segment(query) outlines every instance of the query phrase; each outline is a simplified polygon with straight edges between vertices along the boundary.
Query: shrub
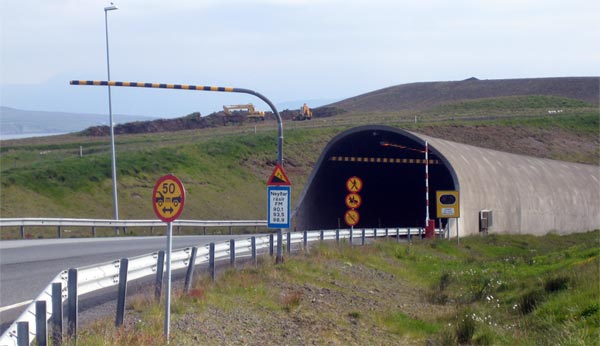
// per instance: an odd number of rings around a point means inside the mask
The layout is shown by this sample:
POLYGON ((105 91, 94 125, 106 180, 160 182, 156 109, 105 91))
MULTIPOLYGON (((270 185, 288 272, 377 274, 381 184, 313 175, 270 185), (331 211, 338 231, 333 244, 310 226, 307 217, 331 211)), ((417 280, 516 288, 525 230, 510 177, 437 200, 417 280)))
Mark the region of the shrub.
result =
POLYGON ((456 338, 459 344, 469 344, 475 332, 476 326, 476 321, 472 318, 470 314, 466 314, 464 318, 459 321, 456 328, 456 338))
POLYGON ((551 278, 547 280, 546 281, 544 285, 544 289, 546 293, 551 293, 556 292, 567 289, 568 287, 569 282, 569 278, 565 276, 560 276, 552 278, 551 278))
POLYGON ((520 298, 519 306, 522 314, 528 314, 534 311, 539 305, 543 301, 544 295, 542 291, 538 290, 533 290, 526 293, 520 298))

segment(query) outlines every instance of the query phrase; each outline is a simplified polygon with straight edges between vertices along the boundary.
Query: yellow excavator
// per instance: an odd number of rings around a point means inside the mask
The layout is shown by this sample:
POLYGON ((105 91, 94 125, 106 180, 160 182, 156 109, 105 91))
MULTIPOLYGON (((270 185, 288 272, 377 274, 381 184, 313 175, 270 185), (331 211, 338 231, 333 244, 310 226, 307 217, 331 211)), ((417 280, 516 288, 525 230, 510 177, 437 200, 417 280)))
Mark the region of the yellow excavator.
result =
POLYGON ((254 104, 240 104, 242 105, 237 105, 223 106, 223 108, 225 115, 232 115, 232 110, 243 110, 247 111, 247 116, 250 118, 255 118, 259 120, 264 120, 265 112, 263 111, 257 111, 253 105, 254 104))
POLYGON ((304 103, 302 107, 300 109, 300 114, 297 115, 292 118, 292 120, 296 121, 311 120, 312 118, 312 110, 308 107, 306 103, 304 103))

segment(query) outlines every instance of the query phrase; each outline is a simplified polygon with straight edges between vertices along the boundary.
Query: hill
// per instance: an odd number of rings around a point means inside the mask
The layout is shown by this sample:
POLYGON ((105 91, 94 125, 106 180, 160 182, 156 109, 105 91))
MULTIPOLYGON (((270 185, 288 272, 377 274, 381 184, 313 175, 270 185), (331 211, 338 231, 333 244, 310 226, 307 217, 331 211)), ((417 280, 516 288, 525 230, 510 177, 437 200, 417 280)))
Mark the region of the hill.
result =
MULTIPOLYGON (((545 115, 549 112, 562 112, 565 107, 595 107, 599 106, 600 84, 600 77, 566 77, 560 78, 515 79, 495 80, 479 80, 473 77, 463 81, 413 83, 389 87, 353 97, 313 109, 314 118, 326 118, 342 114, 379 114, 387 112, 394 116, 404 112, 410 112, 414 115, 429 114, 436 114, 438 118, 450 115, 464 116, 465 112, 478 111, 477 116, 504 115, 515 111, 542 110, 545 115)), ((161 119, 122 124, 115 127, 115 134, 149 133, 195 129, 210 128, 233 125, 253 121, 246 118, 246 112, 236 111, 228 116, 221 112, 216 112, 202 118, 198 112, 172 119, 161 119)), ((108 126, 94 126, 83 131, 83 135, 106 136, 110 133, 108 126)), ((291 121, 299 112, 299 110, 279 110, 282 120, 291 121)), ((275 120, 274 114, 266 111, 265 120, 275 120)))
POLYGON ((343 109, 349 112, 388 112, 404 110, 422 110, 448 103, 487 98, 493 98, 513 96, 525 96, 540 95, 561 97, 581 101, 598 106, 600 91, 600 77, 566 77, 562 78, 509 79, 497 80, 479 80, 475 78, 470 78, 462 81, 428 82, 405 84, 389 87, 353 97, 328 105, 343 109))
MULTIPOLYGON (((566 97, 529 95, 496 97, 454 101, 418 111, 407 110, 381 113, 350 112, 298 122, 284 121, 284 156, 286 170, 294 186, 293 199, 297 198, 322 151, 331 138, 348 128, 368 124, 383 124, 458 142, 514 153, 567 161, 598 165, 600 156, 600 116, 597 105, 566 97)), ((116 138, 120 215, 126 219, 154 218, 153 213, 147 202, 156 178, 169 172, 177 173, 191 193, 184 217, 192 219, 264 219, 266 210, 259 202, 264 199, 264 185, 273 168, 276 150, 276 127, 274 121, 268 119, 261 122, 231 122, 204 129, 178 127, 156 128, 157 133, 145 131, 144 127, 159 122, 145 122, 141 132, 135 134, 119 133, 116 138)), ((101 134, 92 136, 81 134, 3 141, 0 147, 0 216, 5 217, 67 217, 108 218, 112 216, 110 153, 109 139, 101 134)), ((3 231, 2 239, 18 236, 18 232, 3 231)), ((191 115, 184 120, 199 123, 197 116, 191 115)))

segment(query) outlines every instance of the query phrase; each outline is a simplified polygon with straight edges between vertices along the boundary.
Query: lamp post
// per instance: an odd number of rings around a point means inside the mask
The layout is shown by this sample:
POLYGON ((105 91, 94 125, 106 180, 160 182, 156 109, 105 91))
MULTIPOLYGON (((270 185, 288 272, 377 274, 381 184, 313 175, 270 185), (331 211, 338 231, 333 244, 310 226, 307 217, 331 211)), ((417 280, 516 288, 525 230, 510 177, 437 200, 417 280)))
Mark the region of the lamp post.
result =
MULTIPOLYGON (((112 87, 108 86, 108 95, 109 117, 109 123, 111 143, 112 172, 113 194, 114 219, 117 220, 119 219, 118 209, 117 188, 116 163, 115 147, 114 132, 114 128, 112 111, 111 96, 111 88, 112 87)), ((108 29, 108 24, 107 17, 108 11, 115 10, 119 8, 111 2, 110 6, 104 7, 105 17, 106 50, 107 69, 107 73, 108 81, 111 81, 110 72, 109 52, 108 29)), ((119 229, 116 229, 117 234, 119 229)))

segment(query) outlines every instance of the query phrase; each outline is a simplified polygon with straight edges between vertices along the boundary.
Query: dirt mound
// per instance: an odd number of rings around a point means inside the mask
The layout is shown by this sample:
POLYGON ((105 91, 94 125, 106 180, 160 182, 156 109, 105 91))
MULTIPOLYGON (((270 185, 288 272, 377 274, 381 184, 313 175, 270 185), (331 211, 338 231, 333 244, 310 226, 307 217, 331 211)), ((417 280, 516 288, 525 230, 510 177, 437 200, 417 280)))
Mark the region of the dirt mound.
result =
MULTIPOLYGON (((161 119, 149 121, 132 122, 115 126, 114 130, 115 134, 128 134, 151 133, 185 130, 209 128, 241 123, 247 121, 245 115, 240 112, 235 112, 231 115, 224 115, 222 112, 214 113, 203 118, 199 112, 195 112, 184 117, 171 119, 161 119)), ((108 136, 110 132, 109 126, 95 126, 82 131, 80 135, 89 136, 108 136)))

